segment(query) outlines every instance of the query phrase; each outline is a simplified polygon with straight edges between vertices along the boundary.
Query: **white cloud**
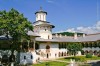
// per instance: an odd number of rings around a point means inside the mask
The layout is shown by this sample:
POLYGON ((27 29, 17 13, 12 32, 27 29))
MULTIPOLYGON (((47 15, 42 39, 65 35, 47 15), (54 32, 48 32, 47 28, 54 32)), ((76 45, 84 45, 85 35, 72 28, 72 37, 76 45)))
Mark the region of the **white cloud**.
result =
POLYGON ((78 32, 90 34, 96 33, 100 33, 100 21, 98 21, 95 25, 88 27, 84 27, 82 26, 80 27, 75 28, 77 29, 73 28, 68 29, 65 31, 72 32, 78 32))
POLYGON ((69 28, 71 29, 67 29, 67 32, 75 32, 75 28, 69 28))
POLYGON ((47 0, 48 3, 54 3, 54 1, 52 0, 47 0))
POLYGON ((66 32, 63 30, 59 30, 61 31, 53 32, 55 33, 66 32))
POLYGON ((64 31, 64 30, 59 31, 56 33, 61 32, 74 32, 72 33, 76 32, 85 33, 87 34, 100 33, 100 21, 98 21, 95 25, 87 27, 79 26, 81 27, 71 28, 70 28, 64 31))
POLYGON ((54 33, 65 32, 74 32, 72 33, 76 32, 89 34, 100 33, 100 21, 97 22, 97 23, 92 26, 86 27, 81 26, 79 27, 74 28, 70 28, 66 30, 62 30, 54 33))

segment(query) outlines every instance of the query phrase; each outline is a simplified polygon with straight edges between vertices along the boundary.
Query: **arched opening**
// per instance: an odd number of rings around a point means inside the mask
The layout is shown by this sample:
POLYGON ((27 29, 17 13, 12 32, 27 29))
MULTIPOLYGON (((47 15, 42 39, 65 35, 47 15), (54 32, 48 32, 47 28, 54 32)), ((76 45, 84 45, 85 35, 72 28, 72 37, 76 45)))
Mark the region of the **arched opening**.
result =
POLYGON ((63 51, 62 53, 62 57, 64 55, 63 51))
POLYGON ((47 52, 47 58, 49 58, 49 54, 47 52))
POLYGON ((24 40, 22 43, 22 50, 27 51, 28 51, 28 44, 27 40, 24 40))
POLYGON ((97 50, 95 50, 94 53, 94 55, 97 55, 97 50))
POLYGON ((88 52, 91 54, 93 54, 93 51, 91 50, 88 52))
POLYGON ((64 52, 64 56, 68 55, 66 54, 68 53, 64 52))
POLYGON ((35 45, 35 49, 38 50, 39 48, 39 44, 37 42, 35 45))
POLYGON ((85 53, 86 55, 88 52, 88 50, 86 50, 85 53))
POLYGON ((60 58, 61 54, 60 51, 58 55, 59 55, 60 58))
POLYGON ((48 45, 47 44, 46 49, 50 49, 50 46, 48 45))
POLYGON ((81 54, 84 55, 85 51, 83 50, 81 50, 81 54))
POLYGON ((50 48, 50 46, 48 45, 46 46, 47 58, 49 58, 50 48))

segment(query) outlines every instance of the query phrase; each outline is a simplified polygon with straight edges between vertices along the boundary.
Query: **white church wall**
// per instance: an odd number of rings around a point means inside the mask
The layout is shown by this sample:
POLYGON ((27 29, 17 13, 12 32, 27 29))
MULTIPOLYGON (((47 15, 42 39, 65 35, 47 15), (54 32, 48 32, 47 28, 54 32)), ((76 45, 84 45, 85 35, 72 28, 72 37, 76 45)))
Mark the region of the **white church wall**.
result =
POLYGON ((46 14, 44 13, 37 13, 36 16, 36 21, 40 20, 45 21, 46 21, 46 14))
POLYGON ((100 49, 99 47, 91 47, 93 48, 88 47, 86 48, 81 49, 85 51, 87 50, 90 51, 90 50, 95 51, 95 50, 99 51, 100 49))
POLYGON ((20 55, 20 64, 24 64, 31 63, 36 63, 37 58, 38 58, 35 52, 21 52, 20 55))
POLYGON ((50 51, 51 55, 50 57, 53 58, 58 57, 59 50, 58 46, 60 45, 56 44, 52 43, 54 44, 51 44, 50 48, 51 47, 50 51))
POLYGON ((47 32, 46 34, 46 32, 44 33, 40 32, 40 34, 41 38, 46 39, 52 39, 52 34, 47 32))
POLYGON ((60 51, 58 52, 67 52, 68 50, 64 48, 62 48, 58 50, 60 51))
POLYGON ((46 46, 49 45, 50 47, 50 53, 49 58, 53 58, 58 57, 59 50, 58 45, 59 44, 54 43, 52 44, 40 44, 40 50, 46 54, 46 46))

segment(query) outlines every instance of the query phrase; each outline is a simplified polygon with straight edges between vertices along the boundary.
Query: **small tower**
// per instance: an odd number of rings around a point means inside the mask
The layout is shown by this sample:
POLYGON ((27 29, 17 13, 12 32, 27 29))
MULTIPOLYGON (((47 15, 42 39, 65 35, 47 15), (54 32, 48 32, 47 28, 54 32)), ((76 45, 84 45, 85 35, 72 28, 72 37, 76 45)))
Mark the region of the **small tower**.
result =
POLYGON ((36 21, 42 20, 40 21, 46 21, 46 18, 47 12, 43 11, 41 6, 40 9, 40 10, 35 13, 36 17, 36 21))
POLYGON ((35 13, 36 17, 36 21, 33 23, 34 29, 32 30, 42 38, 45 39, 52 39, 52 28, 56 27, 50 24, 50 23, 46 21, 46 18, 47 12, 43 11, 41 6, 40 9, 40 10, 35 13))

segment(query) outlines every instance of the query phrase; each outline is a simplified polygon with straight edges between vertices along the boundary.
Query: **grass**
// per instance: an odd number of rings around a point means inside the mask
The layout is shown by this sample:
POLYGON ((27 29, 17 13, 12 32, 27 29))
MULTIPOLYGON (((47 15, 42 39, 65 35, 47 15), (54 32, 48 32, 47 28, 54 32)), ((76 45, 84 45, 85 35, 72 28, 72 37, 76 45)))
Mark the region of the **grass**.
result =
MULTIPOLYGON (((68 65, 67 61, 70 61, 70 59, 75 59, 75 60, 80 62, 84 62, 88 60, 100 60, 100 57, 94 56, 91 57, 93 58, 87 58, 84 56, 77 56, 73 57, 69 57, 57 59, 58 60, 66 61, 66 64, 65 62, 60 62, 52 61, 44 62, 37 64, 32 65, 35 66, 64 66, 68 65)), ((81 66, 92 66, 88 64, 84 64, 86 65, 78 65, 81 66)))
POLYGON ((84 61, 91 60, 100 60, 100 57, 94 56, 91 57, 93 58, 87 58, 84 56, 77 56, 73 57, 69 57, 57 59, 59 60, 70 61, 70 59, 75 59, 75 61, 86 62, 84 61))
POLYGON ((46 64, 49 64, 47 66, 66 66, 66 63, 62 62, 49 61, 50 62, 44 62, 39 64, 35 64, 32 66, 46 66, 46 64))

